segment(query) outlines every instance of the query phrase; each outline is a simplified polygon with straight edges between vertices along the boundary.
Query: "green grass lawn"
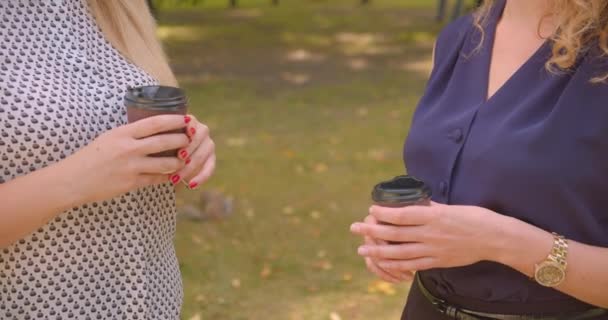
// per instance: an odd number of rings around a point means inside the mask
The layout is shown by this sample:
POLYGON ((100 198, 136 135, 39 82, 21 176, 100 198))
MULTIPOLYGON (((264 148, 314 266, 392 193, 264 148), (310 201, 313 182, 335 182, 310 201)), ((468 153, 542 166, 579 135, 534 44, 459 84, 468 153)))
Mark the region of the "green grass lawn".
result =
MULTIPOLYGON (((349 224, 365 216, 370 202, 368 193, 375 182, 403 173, 402 147, 416 103, 422 93, 430 65, 431 48, 439 26, 433 23, 434 12, 428 1, 377 0, 369 7, 358 6, 354 1, 286 1, 276 8, 261 0, 242 1, 243 9, 225 10, 223 1, 208 0, 199 8, 168 9, 170 0, 165 0, 161 10, 159 34, 163 38, 179 79, 190 95, 193 113, 209 125, 217 145, 218 164, 216 176, 205 188, 218 190, 235 198, 235 212, 226 220, 200 223, 180 219, 176 241, 185 287, 184 319, 290 319, 317 320, 398 319, 407 293, 407 285, 393 286, 379 282, 367 272, 355 250, 360 241, 349 233, 349 224)), ((179 205, 194 201, 200 194, 196 191, 179 191, 179 205)))

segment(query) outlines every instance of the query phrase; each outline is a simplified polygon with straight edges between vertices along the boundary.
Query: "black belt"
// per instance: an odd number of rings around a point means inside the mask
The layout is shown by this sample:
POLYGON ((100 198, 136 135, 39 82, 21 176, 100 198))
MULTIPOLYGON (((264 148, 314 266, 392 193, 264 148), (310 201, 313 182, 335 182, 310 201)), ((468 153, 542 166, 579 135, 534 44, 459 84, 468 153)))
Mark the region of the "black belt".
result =
POLYGON ((608 310, 599 308, 591 309, 586 311, 557 316, 539 316, 517 315, 498 314, 479 312, 466 309, 451 305, 447 302, 432 295, 424 286, 418 275, 416 275, 416 281, 419 288, 424 297, 432 304, 437 311, 451 319, 458 320, 577 320, 592 319, 598 316, 608 314, 608 310))

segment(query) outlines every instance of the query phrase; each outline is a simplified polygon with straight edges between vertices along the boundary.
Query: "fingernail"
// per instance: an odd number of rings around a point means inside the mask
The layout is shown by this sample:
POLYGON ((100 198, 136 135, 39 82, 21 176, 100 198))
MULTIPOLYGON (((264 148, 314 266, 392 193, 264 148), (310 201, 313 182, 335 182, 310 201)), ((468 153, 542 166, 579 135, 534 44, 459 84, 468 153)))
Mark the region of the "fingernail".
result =
POLYGON ((194 182, 192 182, 187 186, 191 189, 195 189, 198 185, 198 183, 194 182))
POLYGON ((170 177, 171 182, 175 185, 181 180, 181 177, 177 174, 175 174, 170 177))
POLYGON ((184 115, 184 120, 187 125, 191 120, 191 117, 187 115, 185 117, 184 115))
POLYGON ((361 229, 359 224, 355 223, 356 224, 352 224, 350 228, 351 231, 354 232, 359 232, 360 230, 361 229))
POLYGON ((190 163, 191 162, 191 158, 187 158, 185 161, 185 163, 186 165, 190 163))
POLYGON ((188 152, 186 150, 182 150, 179 152, 179 156, 183 159, 186 159, 188 156, 188 152))
POLYGON ((196 129, 193 127, 189 129, 190 135, 192 136, 196 133, 196 129))
POLYGON ((368 209, 369 214, 372 214, 373 210, 373 206, 370 206, 369 211, 368 209))
POLYGON ((358 254, 364 256, 368 255, 369 253, 369 248, 365 247, 364 248, 363 246, 358 248, 358 254))

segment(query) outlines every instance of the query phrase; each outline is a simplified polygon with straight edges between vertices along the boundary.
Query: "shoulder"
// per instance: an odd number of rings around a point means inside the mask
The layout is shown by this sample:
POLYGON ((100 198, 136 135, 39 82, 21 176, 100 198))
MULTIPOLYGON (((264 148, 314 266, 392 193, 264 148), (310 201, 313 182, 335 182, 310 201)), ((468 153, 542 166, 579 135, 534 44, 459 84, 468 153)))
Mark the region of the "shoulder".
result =
POLYGON ((468 35, 474 27, 474 19, 472 14, 468 14, 457 19, 447 25, 440 31, 433 48, 433 69, 437 68, 439 64, 444 63, 453 64, 460 54, 462 48, 468 35))
POLYGON ((448 47, 458 46, 463 43, 466 36, 474 27, 474 18, 472 14, 468 14, 457 19, 445 26, 439 34, 436 43, 436 50, 439 52, 448 47))

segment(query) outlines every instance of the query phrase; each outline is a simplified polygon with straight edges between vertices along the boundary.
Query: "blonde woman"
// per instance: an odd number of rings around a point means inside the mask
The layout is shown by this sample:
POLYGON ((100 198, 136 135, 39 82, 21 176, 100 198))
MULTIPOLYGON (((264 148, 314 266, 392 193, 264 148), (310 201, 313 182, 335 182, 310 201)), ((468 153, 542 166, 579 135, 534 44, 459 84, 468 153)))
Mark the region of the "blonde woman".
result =
POLYGON ((192 116, 158 116, 127 125, 123 98, 127 87, 154 84, 176 84, 154 33, 154 23, 143 0, 69 0, 48 1, 2 0, 0 7, 0 319, 178 319, 182 297, 180 274, 172 242, 175 230, 174 184, 185 182, 192 188, 204 183, 213 172, 215 163, 214 146, 206 127, 192 116), (183 150, 181 158, 153 158, 146 155, 176 148, 183 150), (154 134, 187 127, 188 134, 154 134))
POLYGON ((366 237, 366 244, 359 248, 359 254, 365 257, 368 268, 386 280, 395 282, 411 279, 413 271, 417 271, 403 315, 407 320, 480 319, 608 319, 608 184, 608 0, 544 0, 532 1, 510 0, 485 0, 479 11, 448 26, 440 35, 436 45, 434 68, 425 93, 417 109, 405 147, 405 160, 409 173, 425 181, 432 189, 434 202, 430 205, 392 209, 373 206, 366 221, 352 225, 352 231, 366 237), (386 241, 401 242, 397 245, 385 245, 386 241), (378 220, 394 225, 377 224, 378 220))

